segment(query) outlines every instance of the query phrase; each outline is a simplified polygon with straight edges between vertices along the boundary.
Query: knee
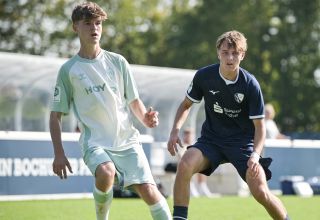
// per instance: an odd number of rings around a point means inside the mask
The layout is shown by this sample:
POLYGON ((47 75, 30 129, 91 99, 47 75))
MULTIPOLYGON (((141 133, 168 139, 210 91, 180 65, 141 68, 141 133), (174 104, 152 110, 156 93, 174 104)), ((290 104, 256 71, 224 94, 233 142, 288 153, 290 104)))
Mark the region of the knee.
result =
POLYGON ((149 197, 153 197, 151 196, 154 195, 157 189, 156 186, 155 186, 151 184, 142 184, 140 185, 140 189, 139 191, 145 195, 149 197))
POLYGON ((113 184, 115 173, 116 173, 114 165, 110 163, 106 163, 108 164, 102 164, 97 168, 96 175, 96 180, 101 183, 106 184, 113 184))
POLYGON ((183 174, 183 176, 189 177, 191 178, 193 174, 193 169, 192 164, 190 164, 187 160, 183 160, 183 159, 178 163, 177 172, 177 176, 180 176, 180 174, 183 174))
POLYGON ((160 193, 155 185, 149 184, 146 183, 146 184, 137 185, 137 186, 136 190, 142 199, 150 205, 151 204, 153 204, 159 200, 161 194, 160 193))

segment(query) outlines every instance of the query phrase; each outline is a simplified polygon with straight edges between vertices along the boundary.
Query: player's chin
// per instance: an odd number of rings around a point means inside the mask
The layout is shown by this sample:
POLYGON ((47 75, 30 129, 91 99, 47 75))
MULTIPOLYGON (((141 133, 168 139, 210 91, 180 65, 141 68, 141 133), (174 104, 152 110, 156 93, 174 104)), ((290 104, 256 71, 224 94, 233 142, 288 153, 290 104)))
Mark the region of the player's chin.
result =
POLYGON ((150 128, 154 128, 158 126, 159 125, 158 121, 157 123, 152 123, 150 126, 150 128))

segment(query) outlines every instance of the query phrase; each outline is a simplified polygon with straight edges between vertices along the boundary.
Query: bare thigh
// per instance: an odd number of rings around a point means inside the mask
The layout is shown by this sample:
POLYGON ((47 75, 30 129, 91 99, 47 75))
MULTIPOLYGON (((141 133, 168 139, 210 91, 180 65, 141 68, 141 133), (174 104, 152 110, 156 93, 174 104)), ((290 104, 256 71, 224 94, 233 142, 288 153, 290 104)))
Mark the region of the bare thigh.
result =
POLYGON ((185 153, 181 159, 178 166, 178 170, 180 170, 184 172, 187 171, 193 174, 196 173, 200 172, 208 168, 210 164, 208 159, 204 156, 200 150, 196 148, 189 148, 185 153))

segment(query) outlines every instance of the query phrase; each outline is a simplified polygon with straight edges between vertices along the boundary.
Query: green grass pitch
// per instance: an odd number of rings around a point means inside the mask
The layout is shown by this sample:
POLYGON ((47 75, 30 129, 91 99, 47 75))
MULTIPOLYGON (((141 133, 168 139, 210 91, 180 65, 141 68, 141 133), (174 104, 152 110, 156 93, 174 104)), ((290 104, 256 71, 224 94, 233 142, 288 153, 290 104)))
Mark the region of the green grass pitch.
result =
MULTIPOLYGON (((93 199, 76 199, 74 200, 44 200, 22 201, 16 201, 0 202, 0 219, 7 220, 94 220, 95 218, 93 199)), ((270 220, 270 218, 262 206, 257 203, 252 197, 243 198, 234 196, 224 196, 220 198, 192 198, 190 202, 189 215, 189 220, 209 220, 213 219, 226 220, 270 220)), ((309 198, 303 198, 295 196, 281 196, 280 198, 284 203, 290 215, 291 219, 296 220, 302 219, 315 220, 320 220, 320 196, 316 196, 309 198)), ((141 199, 121 199, 117 198, 113 200, 109 220, 148 220, 151 218, 148 208, 141 199)), ((168 198, 169 207, 172 209, 172 198, 168 198)))

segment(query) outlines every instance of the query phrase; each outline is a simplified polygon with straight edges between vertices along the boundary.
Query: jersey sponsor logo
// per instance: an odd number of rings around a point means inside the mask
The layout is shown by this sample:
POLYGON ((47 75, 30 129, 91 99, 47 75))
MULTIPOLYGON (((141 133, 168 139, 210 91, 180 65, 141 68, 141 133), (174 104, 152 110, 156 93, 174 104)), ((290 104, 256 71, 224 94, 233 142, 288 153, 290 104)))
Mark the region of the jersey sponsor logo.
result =
POLYGON ((242 102, 244 98, 244 94, 240 93, 235 93, 234 96, 236 102, 241 103, 242 102))
POLYGON ((208 91, 214 95, 220 92, 220 91, 209 90, 211 91, 208 91))
POLYGON ((103 92, 105 89, 106 84, 105 83, 101 85, 97 85, 91 86, 87 88, 85 88, 85 90, 88 95, 93 93, 96 92, 103 92))
POLYGON ((224 108, 225 115, 226 115, 230 118, 235 118, 239 117, 239 113, 240 114, 242 110, 240 109, 232 109, 224 108))
POLYGON ((222 108, 217 101, 213 106, 215 112, 222 114, 223 113, 223 109, 222 108))
POLYGON ((53 100, 55 102, 60 102, 61 92, 61 88, 58 86, 56 86, 54 91, 54 95, 53 100))

